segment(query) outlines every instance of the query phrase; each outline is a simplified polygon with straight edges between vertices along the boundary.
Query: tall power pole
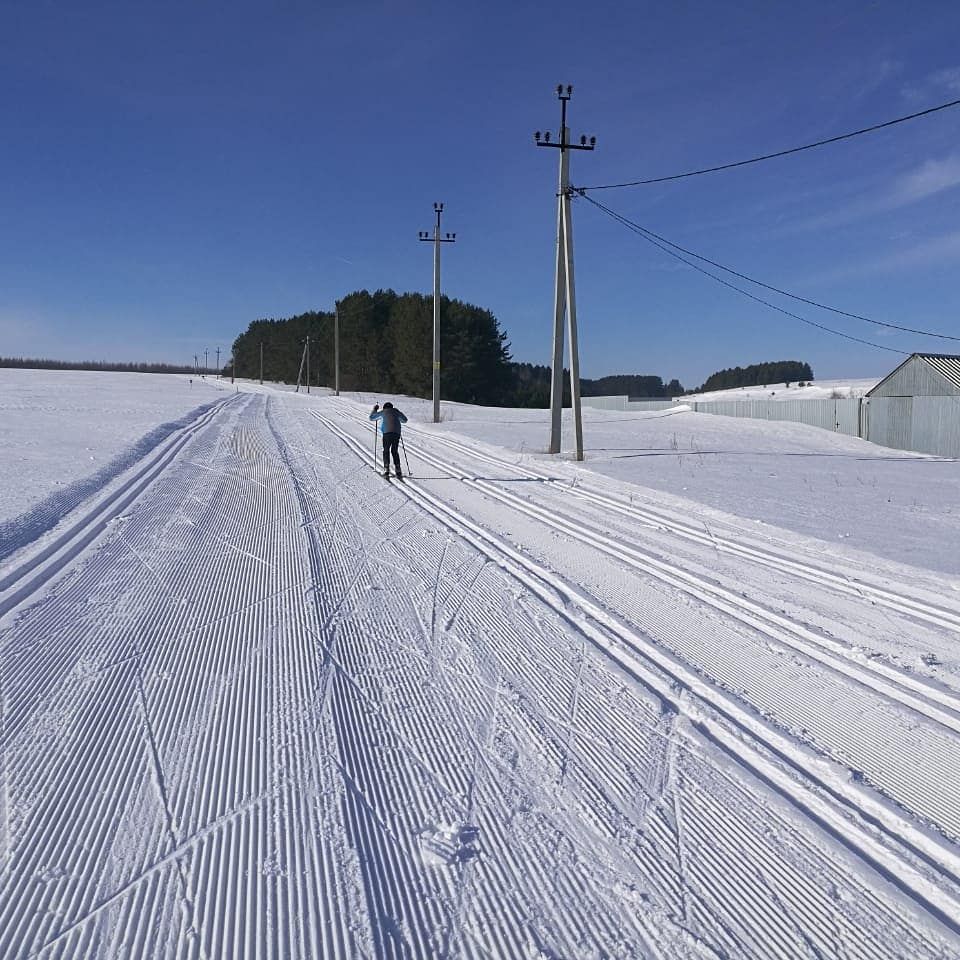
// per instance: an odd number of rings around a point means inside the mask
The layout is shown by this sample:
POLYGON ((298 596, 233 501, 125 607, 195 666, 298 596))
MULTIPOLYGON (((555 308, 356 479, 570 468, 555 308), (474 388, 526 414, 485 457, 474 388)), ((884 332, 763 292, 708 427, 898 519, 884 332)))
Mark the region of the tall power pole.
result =
POLYGON ((296 388, 295 392, 299 393, 300 387, 303 381, 304 366, 307 360, 309 344, 309 339, 308 337, 304 343, 304 349, 301 358, 301 362, 298 373, 296 388))
POLYGON ((221 376, 220 355, 221 350, 218 346, 216 349, 216 369, 218 380, 221 376))
POLYGON ((557 94, 561 104, 561 126, 559 142, 553 142, 549 131, 542 135, 539 130, 534 134, 537 146, 560 149, 554 315, 551 390, 551 426, 550 453, 559 453, 561 448, 564 337, 563 316, 566 311, 570 346, 570 385, 575 428, 576 460, 581 461, 583 457, 582 425, 573 254, 573 239, 570 195, 569 150, 595 150, 596 137, 580 136, 578 144, 571 142, 566 121, 566 107, 572 95, 572 86, 557 85, 557 94))
POLYGON ((434 202, 434 208, 436 219, 433 237, 423 230, 419 234, 419 241, 434 242, 434 285, 433 308, 433 422, 438 423, 440 419, 440 244, 447 242, 456 242, 456 233, 447 233, 445 237, 441 236, 440 227, 441 215, 443 211, 443 203, 434 202))
POLYGON ((339 301, 335 302, 334 331, 334 388, 336 397, 340 395, 340 363, 339 340, 339 301))
POLYGON ((204 366, 204 375, 209 372, 208 369, 208 351, 205 347, 204 354, 205 361, 204 366))

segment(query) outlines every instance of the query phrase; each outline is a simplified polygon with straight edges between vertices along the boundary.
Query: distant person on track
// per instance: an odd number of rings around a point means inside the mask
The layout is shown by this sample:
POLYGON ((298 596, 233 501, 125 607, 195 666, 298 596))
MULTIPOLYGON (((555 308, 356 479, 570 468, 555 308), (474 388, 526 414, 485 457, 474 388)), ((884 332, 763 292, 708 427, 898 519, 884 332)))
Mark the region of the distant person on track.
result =
POLYGON ((398 449, 401 436, 402 424, 407 422, 407 417, 399 410, 393 407, 392 402, 385 402, 382 411, 376 403, 370 415, 370 420, 379 422, 382 435, 383 451, 383 476, 389 479, 389 458, 392 453, 396 476, 399 480, 403 477, 398 449))

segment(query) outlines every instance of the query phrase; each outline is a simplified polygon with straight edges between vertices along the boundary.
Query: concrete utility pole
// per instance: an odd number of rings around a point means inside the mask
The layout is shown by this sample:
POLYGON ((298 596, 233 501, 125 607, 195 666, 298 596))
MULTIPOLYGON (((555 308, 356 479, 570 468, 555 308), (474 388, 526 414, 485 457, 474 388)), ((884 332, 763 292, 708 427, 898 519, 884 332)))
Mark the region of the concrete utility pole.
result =
POLYGON ((339 301, 335 302, 334 331, 334 364, 335 368, 334 373, 334 388, 336 397, 340 395, 340 364, 339 341, 339 301))
POLYGON ((204 353, 205 362, 204 365, 204 376, 208 371, 208 350, 205 348, 204 353))
POLYGON ((551 392, 551 428, 550 453, 559 453, 561 448, 562 418, 563 359, 564 347, 563 317, 566 310, 570 345, 570 374, 571 396, 575 428, 576 460, 583 461, 582 425, 573 254, 573 237, 570 199, 569 150, 595 150, 596 137, 581 136, 578 144, 570 142, 569 130, 566 124, 566 106, 572 95, 572 86, 557 85, 557 94, 561 104, 561 129, 559 142, 552 142, 550 133, 535 132, 536 146, 558 148, 560 153, 557 225, 557 238, 551 392))
POLYGON ((216 350, 216 363, 217 379, 221 378, 220 353, 221 351, 219 347, 216 350))
POLYGON ((299 392, 302 381, 302 377, 307 356, 309 339, 305 342, 304 349, 301 358, 301 362, 298 373, 296 388, 295 392, 299 392))
POLYGON ((263 383, 263 341, 261 340, 259 345, 260 351, 260 375, 259 380, 261 386, 263 383))
POLYGON ((233 350, 231 352, 231 384, 234 384, 235 374, 235 354, 233 350))
POLYGON ((306 375, 307 393, 310 394, 310 338, 307 334, 305 347, 306 363, 306 375))
POLYGON ((198 355, 194 354, 195 368, 195 375, 199 376, 199 370, 198 355))
MULTIPOLYGON (((433 422, 438 423, 440 419, 440 244, 446 242, 454 243, 456 239, 456 233, 447 233, 445 237, 441 236, 440 227, 441 215, 443 211, 443 203, 434 202, 434 209, 436 216, 436 221, 432 241, 434 245, 434 286, 433 309, 433 422)), ((421 231, 419 235, 419 240, 428 242, 432 239, 427 232, 421 231)))

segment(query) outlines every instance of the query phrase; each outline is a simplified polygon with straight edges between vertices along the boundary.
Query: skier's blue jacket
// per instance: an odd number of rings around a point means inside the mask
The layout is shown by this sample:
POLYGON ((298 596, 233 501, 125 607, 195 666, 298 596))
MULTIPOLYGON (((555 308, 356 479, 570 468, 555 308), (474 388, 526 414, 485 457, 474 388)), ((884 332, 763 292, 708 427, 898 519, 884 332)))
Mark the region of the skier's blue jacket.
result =
POLYGON ((395 408, 389 408, 387 409, 375 410, 371 412, 369 419, 373 421, 379 421, 379 427, 382 434, 401 434, 401 424, 407 423, 407 417, 400 411, 395 408))

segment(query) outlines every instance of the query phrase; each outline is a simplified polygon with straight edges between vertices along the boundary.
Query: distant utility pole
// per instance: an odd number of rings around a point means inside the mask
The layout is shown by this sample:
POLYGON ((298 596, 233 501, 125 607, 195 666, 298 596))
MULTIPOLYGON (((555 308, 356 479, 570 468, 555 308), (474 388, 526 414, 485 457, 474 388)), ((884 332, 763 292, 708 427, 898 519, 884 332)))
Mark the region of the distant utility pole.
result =
POLYGON ((310 386, 311 382, 310 373, 310 338, 307 334, 305 347, 306 361, 306 375, 307 393, 310 394, 310 386))
POLYGON ((304 366, 307 361, 309 344, 309 337, 305 340, 304 349, 301 358, 301 363, 299 368, 296 388, 295 392, 299 392, 302 381, 302 377, 304 370, 304 366))
POLYGON ((535 132, 536 146, 558 148, 560 152, 560 163, 558 201, 556 269, 551 389, 551 428, 550 453, 559 453, 561 448, 564 335, 563 328, 563 316, 566 309, 570 346, 570 374, 571 396, 575 427, 576 460, 583 461, 583 446, 573 253, 573 237, 570 199, 569 150, 595 150, 596 137, 581 136, 578 144, 571 143, 566 122, 566 107, 572 95, 572 86, 557 85, 557 94, 561 104, 561 129, 559 142, 552 142, 550 133, 535 132))
POLYGON ((204 353, 205 362, 204 365, 204 374, 208 373, 208 350, 205 348, 204 353))
POLYGON ((441 236, 440 227, 441 215, 443 211, 443 203, 434 202, 434 209, 436 216, 436 221, 432 239, 427 231, 419 231, 419 241, 434 242, 434 289, 433 312, 433 422, 438 423, 440 419, 440 244, 446 242, 454 243, 456 239, 456 233, 447 233, 445 237, 441 236))
POLYGON ((235 383, 234 382, 235 372, 235 353, 232 349, 231 354, 231 384, 235 383))
POLYGON ((259 380, 261 386, 263 383, 263 341, 261 340, 259 345, 260 349, 260 375, 259 380))
POLYGON ((194 354, 195 370, 195 375, 199 375, 199 370, 198 355, 194 354))
POLYGON ((220 355, 221 350, 218 346, 216 349, 216 366, 218 380, 221 376, 220 355))
POLYGON ((335 355, 334 360, 334 388, 336 397, 340 395, 340 364, 339 341, 339 302, 335 301, 334 331, 334 351, 335 355))

